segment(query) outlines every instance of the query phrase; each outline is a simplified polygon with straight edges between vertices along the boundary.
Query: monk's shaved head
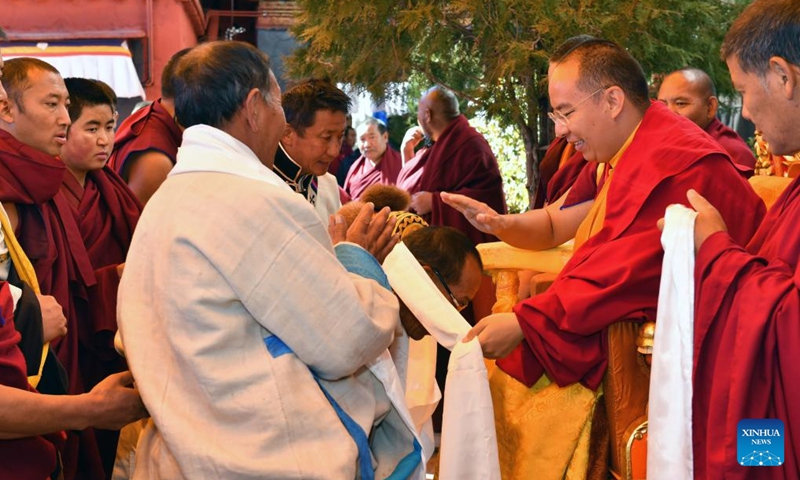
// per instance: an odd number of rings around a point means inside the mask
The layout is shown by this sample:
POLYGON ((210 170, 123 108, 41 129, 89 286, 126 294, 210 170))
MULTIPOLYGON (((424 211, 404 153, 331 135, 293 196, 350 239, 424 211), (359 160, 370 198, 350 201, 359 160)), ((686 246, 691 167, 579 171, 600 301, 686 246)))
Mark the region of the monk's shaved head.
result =
POLYGON ((704 71, 700 69, 691 67, 687 67, 675 71, 670 74, 664 79, 665 81, 670 77, 674 75, 682 75, 684 79, 696 89, 697 93, 705 98, 716 96, 716 91, 715 86, 710 76, 704 71))
POLYGON ((452 91, 443 87, 437 85, 429 89, 425 92, 420 100, 418 107, 418 122, 426 136, 435 141, 438 137, 452 122, 458 118, 460 114, 458 101, 452 91))
POLYGON ((700 127, 705 129, 716 115, 718 104, 715 93, 715 88, 713 82, 707 73, 699 69, 688 67, 673 72, 664 77, 659 89, 657 98, 674 112, 691 120, 700 127))
POLYGON ((426 103, 427 107, 433 110, 434 114, 440 115, 447 120, 453 120, 460 114, 458 101, 452 91, 440 86, 434 86, 425 92, 421 101, 426 103))

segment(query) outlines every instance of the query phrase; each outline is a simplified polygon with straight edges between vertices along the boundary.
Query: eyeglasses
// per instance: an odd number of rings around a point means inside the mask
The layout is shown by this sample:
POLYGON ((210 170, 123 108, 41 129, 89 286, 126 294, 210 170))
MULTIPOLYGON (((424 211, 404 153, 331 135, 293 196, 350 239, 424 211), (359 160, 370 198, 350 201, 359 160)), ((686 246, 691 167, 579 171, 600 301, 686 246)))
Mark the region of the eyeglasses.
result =
POLYGON ((469 302, 463 303, 456 298, 449 287, 443 276, 437 269, 429 265, 427 266, 431 269, 450 298, 453 305, 458 311, 464 310, 468 306, 469 302))
POLYGON ((557 110, 548 113, 548 117, 556 124, 560 123, 565 126, 567 126, 569 122, 569 116, 575 112, 579 106, 587 101, 593 97, 600 92, 605 90, 611 87, 602 87, 597 90, 585 98, 580 101, 575 105, 571 108, 565 112, 560 112, 557 110))

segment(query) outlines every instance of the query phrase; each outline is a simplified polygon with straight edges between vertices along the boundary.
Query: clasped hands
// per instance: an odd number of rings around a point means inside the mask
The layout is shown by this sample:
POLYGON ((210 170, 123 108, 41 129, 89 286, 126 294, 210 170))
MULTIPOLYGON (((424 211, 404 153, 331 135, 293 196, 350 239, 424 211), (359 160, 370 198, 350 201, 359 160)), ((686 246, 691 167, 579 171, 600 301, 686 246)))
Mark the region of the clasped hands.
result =
POLYGON ((374 212, 374 204, 370 202, 363 205, 349 229, 342 214, 330 215, 329 220, 328 231, 334 245, 344 241, 356 244, 362 247, 370 253, 381 263, 399 241, 399 234, 392 234, 396 223, 395 219, 389 217, 390 211, 388 206, 378 212, 374 212))

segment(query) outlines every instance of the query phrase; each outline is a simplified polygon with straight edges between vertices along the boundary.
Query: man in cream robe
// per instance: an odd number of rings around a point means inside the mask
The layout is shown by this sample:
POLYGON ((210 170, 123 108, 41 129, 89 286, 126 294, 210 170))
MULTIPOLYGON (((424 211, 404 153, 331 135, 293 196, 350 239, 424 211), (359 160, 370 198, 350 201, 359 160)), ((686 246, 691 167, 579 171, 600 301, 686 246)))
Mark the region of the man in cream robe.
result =
MULTIPOLYGON (((279 90, 265 55, 249 45, 237 42, 212 42, 198 47, 184 57, 176 69, 176 111, 181 124, 187 126, 175 168, 151 200, 137 227, 120 287, 119 322, 129 364, 153 421, 147 426, 138 445, 136 469, 132 478, 319 479, 386 478, 405 455, 415 456, 412 439, 401 445, 375 426, 394 415, 382 386, 366 367, 387 349, 397 328, 398 304, 393 294, 373 280, 348 274, 335 256, 331 240, 312 207, 283 183, 270 168, 285 121, 278 100, 279 90), (225 96, 207 87, 227 84, 225 96), (358 447, 369 436, 371 451, 358 447), (337 409, 352 420, 347 426, 337 409)), ((345 239, 367 245, 381 258, 392 244, 385 213, 370 220, 368 208, 345 239)), ((372 255, 355 243, 342 243, 335 249, 366 264, 378 281, 383 274, 372 255)))

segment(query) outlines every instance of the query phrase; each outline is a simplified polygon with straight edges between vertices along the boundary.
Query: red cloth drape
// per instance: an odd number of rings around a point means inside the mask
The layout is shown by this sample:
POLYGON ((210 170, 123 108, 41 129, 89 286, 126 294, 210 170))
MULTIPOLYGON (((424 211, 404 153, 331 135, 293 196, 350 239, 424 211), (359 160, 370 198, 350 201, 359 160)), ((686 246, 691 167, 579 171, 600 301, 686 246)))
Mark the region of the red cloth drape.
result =
POLYGON ((701 247, 696 262, 695 363, 693 405, 693 432, 695 471, 696 478, 754 479, 800 479, 800 357, 797 352, 800 341, 800 285, 798 223, 800 216, 800 185, 796 178, 769 211, 760 228, 746 248, 726 233, 713 234, 701 247), (785 464, 780 467, 742 467, 737 464, 737 423, 746 418, 778 418, 784 422, 785 464))
POLYGON ((148 150, 157 150, 168 156, 175 163, 178 149, 182 140, 182 132, 176 122, 161 105, 161 98, 151 104, 138 110, 124 120, 120 125, 115 136, 114 148, 107 165, 127 180, 126 163, 131 154, 148 150))

